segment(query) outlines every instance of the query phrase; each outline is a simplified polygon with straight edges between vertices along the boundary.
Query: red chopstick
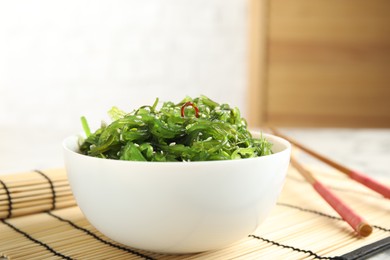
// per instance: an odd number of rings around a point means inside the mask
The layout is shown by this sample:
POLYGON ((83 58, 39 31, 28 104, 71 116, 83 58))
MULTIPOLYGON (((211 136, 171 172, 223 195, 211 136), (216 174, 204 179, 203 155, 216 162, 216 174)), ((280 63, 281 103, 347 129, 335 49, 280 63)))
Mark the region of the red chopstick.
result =
POLYGON ((312 173, 301 165, 292 155, 291 157, 291 163, 293 167, 297 169, 300 174, 306 179, 319 194, 344 220, 361 236, 365 237, 369 236, 372 232, 372 227, 361 217, 343 202, 333 193, 314 177, 312 173))
POLYGON ((273 128, 270 128, 272 132, 276 135, 281 137, 285 139, 291 143, 295 146, 316 158, 331 166, 350 177, 352 179, 360 183, 382 195, 386 198, 390 199, 390 187, 387 186, 357 171, 355 171, 344 166, 327 158, 308 148, 287 136, 282 134, 277 130, 273 128))

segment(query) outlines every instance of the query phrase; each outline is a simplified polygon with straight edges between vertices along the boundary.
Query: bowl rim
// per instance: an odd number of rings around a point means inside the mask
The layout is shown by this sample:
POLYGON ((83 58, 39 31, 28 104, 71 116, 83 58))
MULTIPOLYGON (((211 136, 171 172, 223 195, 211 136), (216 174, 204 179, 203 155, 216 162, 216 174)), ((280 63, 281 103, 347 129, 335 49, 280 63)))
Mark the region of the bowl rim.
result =
POLYGON ((77 145, 79 145, 79 139, 84 136, 81 134, 72 135, 65 138, 62 143, 63 150, 71 154, 91 160, 105 161, 110 162, 114 162, 120 164, 128 164, 151 165, 176 165, 183 164, 181 165, 192 164, 190 165, 203 164, 232 163, 247 162, 255 160, 267 160, 267 158, 272 158, 284 153, 288 153, 291 149, 291 143, 288 141, 278 136, 257 131, 251 131, 252 135, 258 135, 266 138, 275 140, 284 146, 282 150, 274 153, 270 155, 260 156, 251 158, 247 158, 226 160, 200 161, 170 161, 166 162, 146 161, 135 161, 119 160, 104 158, 94 157, 82 154, 74 150, 69 147, 69 143, 74 139, 73 142, 77 142, 77 145))

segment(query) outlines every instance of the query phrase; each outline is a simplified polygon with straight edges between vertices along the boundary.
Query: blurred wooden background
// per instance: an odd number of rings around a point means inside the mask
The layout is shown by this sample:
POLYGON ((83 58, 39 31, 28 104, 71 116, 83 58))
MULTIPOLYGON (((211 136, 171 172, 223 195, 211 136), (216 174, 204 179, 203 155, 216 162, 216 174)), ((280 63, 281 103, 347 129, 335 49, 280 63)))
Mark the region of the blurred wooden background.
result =
POLYGON ((271 0, 250 0, 250 17, 249 110, 248 121, 251 126, 271 125, 282 126, 319 126, 342 127, 390 127, 390 1, 386 0, 271 0))

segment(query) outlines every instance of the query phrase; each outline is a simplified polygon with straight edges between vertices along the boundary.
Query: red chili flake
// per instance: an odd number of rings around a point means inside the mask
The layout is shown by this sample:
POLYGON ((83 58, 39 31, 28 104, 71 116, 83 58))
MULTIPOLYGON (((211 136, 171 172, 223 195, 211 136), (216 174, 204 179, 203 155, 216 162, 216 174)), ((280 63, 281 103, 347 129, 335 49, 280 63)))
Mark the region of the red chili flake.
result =
POLYGON ((184 117, 185 117, 185 113, 184 112, 186 107, 191 106, 194 108, 195 112, 195 115, 198 119, 199 117, 199 110, 197 106, 191 102, 189 101, 190 102, 186 102, 181 108, 181 116, 184 117))

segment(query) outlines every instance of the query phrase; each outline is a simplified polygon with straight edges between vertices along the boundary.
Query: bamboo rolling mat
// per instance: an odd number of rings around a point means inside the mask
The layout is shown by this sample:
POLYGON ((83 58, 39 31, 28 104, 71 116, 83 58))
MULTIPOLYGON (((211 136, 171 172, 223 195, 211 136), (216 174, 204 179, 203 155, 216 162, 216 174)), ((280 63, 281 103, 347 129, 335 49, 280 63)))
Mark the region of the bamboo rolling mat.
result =
POLYGON ((358 237, 352 230, 313 189, 294 169, 290 167, 284 188, 276 206, 263 224, 254 232, 242 240, 226 248, 220 250, 188 255, 165 255, 148 252, 124 246, 109 239, 96 230, 84 217, 73 198, 63 169, 31 172, 17 175, 1 176, 0 189, 0 254, 11 259, 174 259, 356 259, 390 247, 390 200, 385 199, 363 186, 350 180, 344 175, 330 171, 323 172, 315 171, 317 177, 368 221, 373 227, 373 233, 367 238, 358 237))

